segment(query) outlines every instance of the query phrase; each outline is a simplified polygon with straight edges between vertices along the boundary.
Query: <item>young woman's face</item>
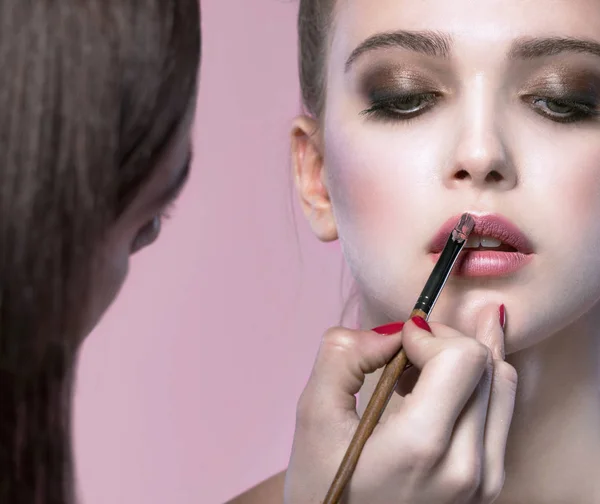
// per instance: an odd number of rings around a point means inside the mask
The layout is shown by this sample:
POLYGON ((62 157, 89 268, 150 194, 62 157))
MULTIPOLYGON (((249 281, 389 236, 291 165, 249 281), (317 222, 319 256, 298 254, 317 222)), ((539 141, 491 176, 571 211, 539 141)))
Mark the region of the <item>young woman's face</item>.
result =
MULTIPOLYGON (((433 240, 443 224, 468 210, 480 218, 479 232, 503 240, 499 251, 472 252, 461 273, 448 283, 431 317, 471 333, 476 312, 486 302, 504 303, 508 312, 507 351, 516 351, 571 323, 600 300, 600 3, 590 0, 338 0, 328 58, 325 111, 321 123, 322 178, 326 192, 319 219, 330 200, 332 221, 373 322, 406 319, 435 262, 433 240)), ((482 245, 494 247, 497 241, 485 239, 482 245)))
POLYGON ((155 242, 160 234, 161 223, 169 208, 183 188, 188 178, 191 160, 191 131, 195 108, 191 106, 176 132, 168 143, 161 156, 157 159, 153 174, 132 203, 110 230, 104 245, 100 251, 99 266, 93 286, 91 309, 85 334, 92 330, 119 292, 127 276, 130 256, 155 242))

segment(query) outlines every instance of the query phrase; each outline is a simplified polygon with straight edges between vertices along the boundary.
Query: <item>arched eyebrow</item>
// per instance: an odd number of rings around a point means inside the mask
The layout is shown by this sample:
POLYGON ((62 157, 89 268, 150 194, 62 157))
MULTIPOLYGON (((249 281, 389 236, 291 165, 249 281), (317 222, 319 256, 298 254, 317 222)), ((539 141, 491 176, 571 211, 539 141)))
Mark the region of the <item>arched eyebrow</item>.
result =
MULTIPOLYGON (((452 37, 446 33, 430 31, 399 31, 379 33, 369 37, 359 44, 352 52, 346 61, 345 70, 349 71, 355 61, 365 54, 377 50, 392 48, 399 48, 423 54, 432 57, 448 59, 451 55, 452 47, 452 37)), ((591 40, 568 37, 523 37, 515 40, 512 44, 508 54, 508 59, 533 59, 551 56, 567 52, 580 53, 586 53, 600 57, 600 43, 591 40)))
POLYGON ((539 38, 519 38, 513 44, 509 53, 509 59, 532 59, 552 56, 566 52, 583 53, 587 53, 596 56, 600 56, 600 43, 591 40, 568 37, 541 37, 539 38))
POLYGON ((449 35, 438 32, 430 31, 407 31, 402 30, 398 31, 379 33, 369 37, 359 44, 352 52, 346 61, 345 68, 346 72, 349 71, 352 65, 358 58, 367 53, 372 51, 389 48, 400 48, 434 57, 443 58, 449 58, 451 51, 452 40, 449 35))

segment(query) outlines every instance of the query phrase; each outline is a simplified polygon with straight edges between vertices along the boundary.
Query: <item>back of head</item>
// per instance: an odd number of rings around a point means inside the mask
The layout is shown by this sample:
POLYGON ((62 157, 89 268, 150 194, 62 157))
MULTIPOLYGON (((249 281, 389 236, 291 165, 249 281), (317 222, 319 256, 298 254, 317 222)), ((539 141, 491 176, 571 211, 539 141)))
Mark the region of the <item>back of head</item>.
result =
POLYGON ((4 0, 0 1, 0 207, 0 502, 14 504, 63 504, 72 501, 69 409, 74 358, 84 330, 93 268, 102 258, 97 253, 106 233, 153 171, 153 160, 172 136, 193 101, 200 53, 200 21, 198 0, 4 0))

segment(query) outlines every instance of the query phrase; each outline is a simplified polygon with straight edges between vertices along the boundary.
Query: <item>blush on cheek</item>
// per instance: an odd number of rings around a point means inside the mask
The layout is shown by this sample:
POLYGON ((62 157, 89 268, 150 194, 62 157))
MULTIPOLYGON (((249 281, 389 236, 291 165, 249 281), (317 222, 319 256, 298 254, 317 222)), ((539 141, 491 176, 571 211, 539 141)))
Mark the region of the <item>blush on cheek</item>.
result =
POLYGON ((555 199, 552 213, 555 217, 556 221, 549 223, 552 227, 561 230, 560 234, 571 244, 567 247, 573 254, 580 248, 580 253, 593 250, 596 257, 600 244, 600 152, 577 155, 581 162, 572 161, 572 168, 558 182, 554 182, 555 187, 547 187, 548 199, 555 199), (591 165, 589 160, 597 160, 591 165), (579 156, 586 156, 584 160, 579 156))
POLYGON ((345 256, 353 270, 356 263, 374 262, 381 265, 382 254, 394 245, 394 235, 401 234, 402 225, 407 209, 403 208, 402 199, 397 190, 391 192, 395 195, 390 198, 390 181, 384 177, 382 171, 373 167, 377 160, 366 161, 351 150, 347 150, 342 153, 338 152, 327 161, 328 173, 328 185, 338 232, 345 256))
POLYGON ((579 176, 574 176, 572 183, 564 185, 564 200, 569 202, 572 209, 571 213, 575 216, 583 216, 590 217, 592 222, 600 222, 600 153, 596 159, 598 159, 597 166, 591 167, 579 176))
POLYGON ((370 304, 370 311, 381 313, 383 319, 407 316, 432 267, 430 259, 425 252, 425 247, 435 230, 423 227, 423 222, 441 224, 442 219, 450 215, 444 206, 443 189, 439 180, 440 161, 449 148, 444 142, 428 142, 432 135, 431 127, 427 130, 425 124, 416 129, 396 128, 362 123, 349 119, 345 122, 335 117, 336 111, 329 108, 329 123, 325 128, 325 166, 326 180, 344 256, 361 291, 363 302, 370 304))
POLYGON ((600 146, 597 131, 574 132, 564 138, 550 137, 544 145, 542 152, 537 152, 537 156, 542 156, 544 164, 536 163, 537 170, 535 174, 539 182, 546 185, 548 199, 552 200, 556 197, 555 203, 563 202, 565 206, 562 210, 571 215, 578 216, 576 220, 590 218, 594 221, 598 221, 600 206, 600 146))
POLYGON ((325 162, 328 188, 339 225, 350 224, 371 229, 374 223, 378 223, 380 228, 384 220, 389 223, 396 220, 395 225, 400 224, 398 217, 403 214, 405 203, 402 193, 411 185, 407 175, 410 171, 403 168, 403 154, 394 147, 380 145, 382 140, 366 133, 362 136, 343 131, 339 131, 327 139, 327 148, 325 162))
POLYGON ((331 189, 332 203, 344 258, 361 293, 364 301, 370 305, 369 312, 381 314, 383 320, 407 314, 418 293, 410 291, 412 287, 417 288, 424 280, 415 277, 415 269, 406 266, 419 264, 415 256, 420 248, 408 244, 407 236, 412 236, 413 210, 401 191, 391 191, 393 195, 389 196, 389 187, 373 176, 350 176, 351 170, 339 170, 331 189))
POLYGON ((328 186, 337 217, 349 216, 354 223, 369 226, 374 222, 393 224, 395 232, 402 233, 411 228, 411 215, 431 210, 431 198, 436 198, 440 191, 440 166, 450 151, 449 141, 431 141, 443 137, 438 131, 445 132, 445 124, 424 122, 412 128, 385 126, 346 116, 343 110, 330 110, 325 126, 325 163, 328 186))
POLYGON ((547 244, 558 241, 570 249, 586 243, 590 246, 597 246, 600 241, 600 147, 596 137, 598 133, 585 131, 560 135, 556 133, 541 139, 525 130, 520 137, 519 152, 524 153, 520 160, 520 172, 523 194, 518 196, 523 208, 528 208, 527 214, 523 215, 524 223, 536 225, 540 238, 544 235, 543 242, 547 244))

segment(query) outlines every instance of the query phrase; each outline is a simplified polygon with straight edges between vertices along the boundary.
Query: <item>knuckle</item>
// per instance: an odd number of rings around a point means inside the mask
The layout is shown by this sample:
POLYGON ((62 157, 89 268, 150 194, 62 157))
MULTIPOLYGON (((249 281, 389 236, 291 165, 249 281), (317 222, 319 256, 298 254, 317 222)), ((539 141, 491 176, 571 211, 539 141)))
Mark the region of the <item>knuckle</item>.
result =
POLYGON ((476 340, 469 339, 463 343, 462 348, 461 362, 464 364, 468 364, 478 369, 482 370, 487 366, 492 364, 492 355, 490 349, 476 340))
POLYGON ((481 483, 481 463, 478 457, 467 457, 460 460, 453 464, 447 477, 447 483, 450 490, 453 494, 464 499, 472 496, 477 493, 481 483))
POLYGON ((403 444, 406 455, 406 459, 411 461, 412 465, 422 471, 425 471, 430 469, 443 458, 446 450, 446 440, 444 434, 436 434, 433 430, 420 425, 419 428, 413 428, 403 429, 403 432, 411 432, 410 436, 405 437, 403 444))
POLYGON ((335 352, 344 353, 352 352, 355 348, 357 344, 356 338, 354 336, 349 330, 339 327, 335 327, 327 330, 323 337, 323 345, 327 350, 335 352))
POLYGON ((516 370, 513 366, 508 363, 504 361, 501 361, 496 364, 495 374, 501 379, 510 387, 513 392, 515 392, 518 384, 518 374, 516 370))
POLYGON ((426 439, 421 438, 419 439, 415 439, 408 444, 408 448, 407 450, 415 466, 417 466, 422 470, 430 470, 442 457, 444 452, 443 445, 432 438, 426 439))
POLYGON ((448 365, 471 369, 475 372, 482 372, 489 366, 493 366, 492 355, 490 350, 484 345, 473 339, 465 337, 462 341, 456 341, 450 342, 448 346, 441 352, 440 358, 444 360, 448 365))

